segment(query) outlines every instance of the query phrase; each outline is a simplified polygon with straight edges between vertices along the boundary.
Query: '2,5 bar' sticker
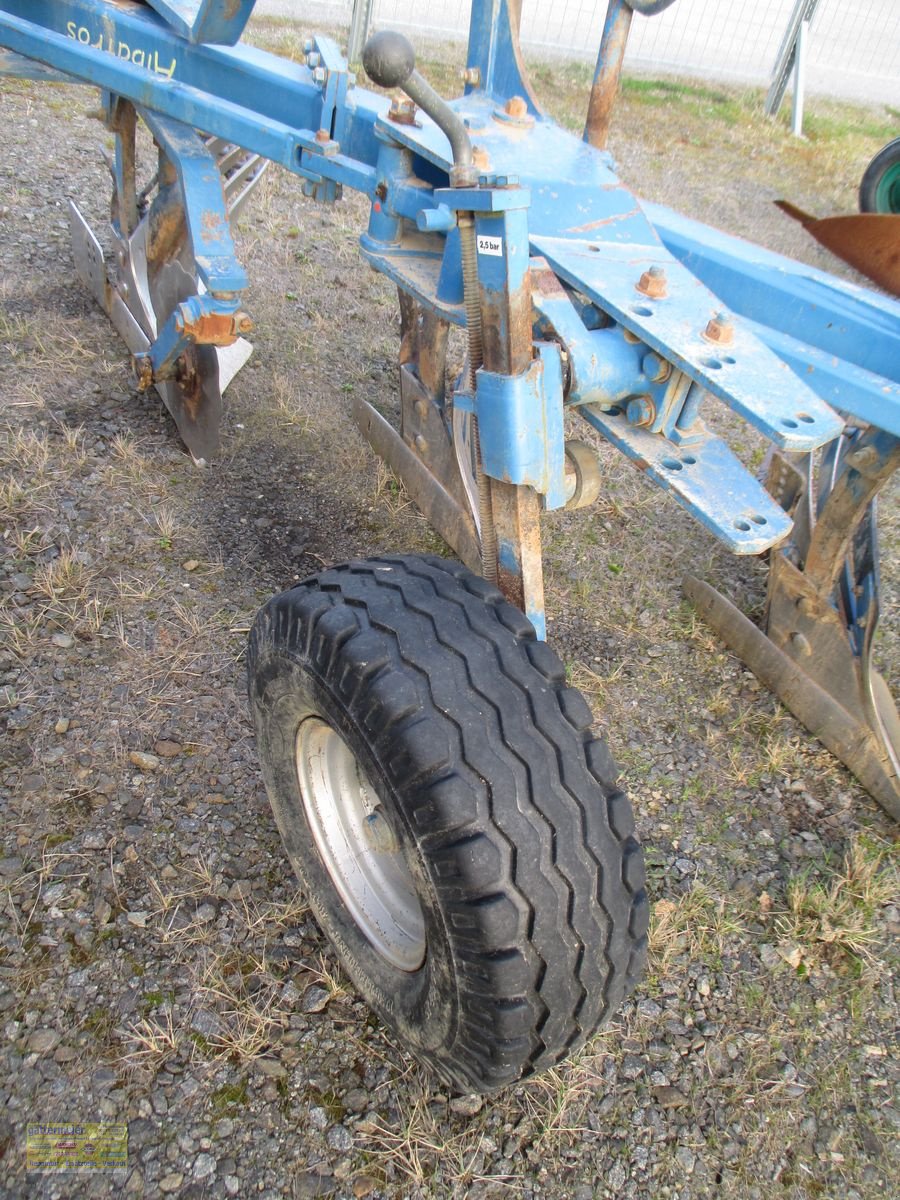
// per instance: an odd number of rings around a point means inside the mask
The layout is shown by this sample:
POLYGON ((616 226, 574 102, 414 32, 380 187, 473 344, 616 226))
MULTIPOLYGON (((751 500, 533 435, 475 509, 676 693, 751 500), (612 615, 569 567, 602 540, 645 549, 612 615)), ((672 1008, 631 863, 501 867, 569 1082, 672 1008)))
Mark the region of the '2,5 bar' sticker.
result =
POLYGON ((479 254, 498 256, 502 256, 503 250, 503 239, 500 237, 495 237, 483 235, 478 235, 477 240, 477 249, 479 254))

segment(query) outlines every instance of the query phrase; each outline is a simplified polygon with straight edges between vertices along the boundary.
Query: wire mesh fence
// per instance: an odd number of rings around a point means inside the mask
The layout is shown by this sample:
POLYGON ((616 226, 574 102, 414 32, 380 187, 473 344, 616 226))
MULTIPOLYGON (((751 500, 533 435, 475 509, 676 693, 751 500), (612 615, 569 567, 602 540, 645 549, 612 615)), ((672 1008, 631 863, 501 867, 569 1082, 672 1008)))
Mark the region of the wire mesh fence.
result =
MULTIPOLYGON (((781 41, 796 0, 678 0, 665 12, 651 19, 635 15, 626 61, 633 70, 658 70, 690 76, 701 76, 765 86, 771 78, 781 41)), ((820 0, 810 30, 807 86, 811 91, 900 107, 900 0, 820 0)), ((607 0, 524 0, 521 34, 526 50, 589 58, 596 56, 607 0)), ((374 28, 396 28, 433 36, 463 38, 468 28, 470 0, 373 0, 374 28)), ((307 20, 317 14, 349 23, 353 0, 259 0, 258 11, 293 12, 307 20)))

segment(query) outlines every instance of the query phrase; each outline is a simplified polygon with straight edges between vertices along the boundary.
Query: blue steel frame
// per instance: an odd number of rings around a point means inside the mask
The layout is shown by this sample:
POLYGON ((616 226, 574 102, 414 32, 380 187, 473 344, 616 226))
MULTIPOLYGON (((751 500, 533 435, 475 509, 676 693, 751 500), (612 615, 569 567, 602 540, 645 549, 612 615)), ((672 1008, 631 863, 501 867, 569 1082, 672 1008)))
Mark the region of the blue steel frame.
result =
MULTIPOLYGON (((787 538, 791 520, 700 417, 704 398, 715 395, 784 451, 807 452, 840 436, 846 413, 900 437, 900 304, 639 201, 617 178, 611 157, 562 130, 542 113, 526 82, 507 0, 472 0, 467 92, 451 105, 470 129, 481 174, 475 188, 449 188, 450 148, 446 134, 423 113, 411 125, 393 119, 388 98, 357 86, 336 44, 323 37, 312 39, 306 63, 295 64, 244 45, 233 47, 253 7, 252 1, 151 0, 152 8, 125 0, 0 0, 0 72, 86 83, 102 88, 110 112, 115 96, 133 103, 178 172, 199 276, 207 290, 192 317, 235 317, 246 280, 221 219, 224 207, 213 161, 195 131, 214 135, 279 163, 302 179, 304 193, 328 203, 350 186, 370 198, 370 219, 360 244, 366 260, 438 319, 465 326, 458 214, 475 214, 482 317, 494 348, 471 393, 460 387, 454 405, 478 415, 484 472, 499 483, 535 492, 546 509, 566 503, 563 409, 574 409, 735 553, 757 554, 787 538), (522 335, 521 312, 532 314, 525 342, 538 345, 530 365, 510 366, 507 351, 522 335), (215 238, 209 239, 210 213, 217 219, 215 238)), ((500 524, 501 577, 520 580, 509 589, 544 635, 542 587, 523 583, 522 546, 500 524)), ((183 315, 173 315, 149 350, 151 369, 162 379, 192 335, 183 315)))

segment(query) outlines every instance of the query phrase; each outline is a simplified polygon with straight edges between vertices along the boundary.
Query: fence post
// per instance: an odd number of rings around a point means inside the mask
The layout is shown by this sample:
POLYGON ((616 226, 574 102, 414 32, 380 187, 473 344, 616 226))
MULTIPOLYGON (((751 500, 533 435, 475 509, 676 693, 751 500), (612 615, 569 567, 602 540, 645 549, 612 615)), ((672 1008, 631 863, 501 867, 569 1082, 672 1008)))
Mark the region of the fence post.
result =
POLYGON ((357 64, 361 62, 363 47, 367 39, 370 26, 374 0, 354 0, 349 33, 347 55, 348 64, 357 64))
POLYGON ((803 20, 799 26, 797 38, 795 45, 795 60, 794 83, 792 111, 792 134, 797 137, 802 137, 803 115, 805 92, 805 78, 809 25, 809 20, 803 20))
MULTIPOLYGON (((798 43, 803 37, 805 50, 805 38, 820 0, 796 0, 778 54, 770 88, 766 100, 764 110, 767 116, 773 117, 779 111, 790 77, 798 58, 798 43)), ((795 95, 794 112, 795 122, 798 109, 796 92, 798 88, 801 94, 799 108, 801 125, 802 113, 805 60, 804 54, 804 60, 795 76, 795 95)))

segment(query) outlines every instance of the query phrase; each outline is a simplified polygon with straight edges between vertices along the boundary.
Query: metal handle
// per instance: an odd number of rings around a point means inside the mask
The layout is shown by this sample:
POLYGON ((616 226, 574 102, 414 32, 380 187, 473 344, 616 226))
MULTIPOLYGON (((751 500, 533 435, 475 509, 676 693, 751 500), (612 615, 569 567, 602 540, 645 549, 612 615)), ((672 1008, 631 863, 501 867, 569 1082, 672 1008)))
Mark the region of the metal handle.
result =
POLYGON ((408 39, 395 31, 382 31, 372 36, 364 47, 362 59, 365 71, 376 85, 385 88, 401 88, 435 123, 445 134, 450 142, 454 166, 450 182, 455 186, 468 186, 475 182, 476 175, 473 159, 473 149, 468 132, 462 121, 415 68, 415 51, 408 39))

